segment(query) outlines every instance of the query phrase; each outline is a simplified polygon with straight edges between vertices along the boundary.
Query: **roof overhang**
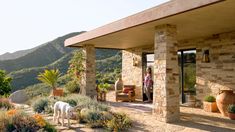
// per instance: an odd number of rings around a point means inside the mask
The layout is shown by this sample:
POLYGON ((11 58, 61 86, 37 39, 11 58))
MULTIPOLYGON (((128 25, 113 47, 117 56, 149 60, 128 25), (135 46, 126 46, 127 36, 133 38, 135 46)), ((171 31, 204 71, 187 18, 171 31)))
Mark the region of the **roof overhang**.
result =
POLYGON ((173 0, 166 3, 144 11, 120 20, 114 22, 93 30, 74 37, 70 38, 65 41, 65 46, 75 47, 79 47, 85 44, 93 44, 97 48, 103 48, 124 49, 146 45, 152 45, 154 42, 155 27, 159 25, 166 24, 172 24, 177 26, 177 39, 179 40, 188 39, 206 36, 219 33, 233 31, 235 30, 235 0, 173 0))

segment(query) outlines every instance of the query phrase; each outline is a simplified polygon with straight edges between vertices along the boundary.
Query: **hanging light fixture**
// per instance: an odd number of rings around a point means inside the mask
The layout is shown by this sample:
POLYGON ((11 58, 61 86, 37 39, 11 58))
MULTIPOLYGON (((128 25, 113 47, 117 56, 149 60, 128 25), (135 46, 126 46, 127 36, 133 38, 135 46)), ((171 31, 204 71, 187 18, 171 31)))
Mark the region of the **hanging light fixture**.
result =
POLYGON ((203 51, 202 62, 207 63, 211 62, 210 61, 209 54, 209 50, 205 50, 203 51))
POLYGON ((133 66, 137 66, 138 64, 139 63, 137 58, 135 57, 133 57, 133 66))

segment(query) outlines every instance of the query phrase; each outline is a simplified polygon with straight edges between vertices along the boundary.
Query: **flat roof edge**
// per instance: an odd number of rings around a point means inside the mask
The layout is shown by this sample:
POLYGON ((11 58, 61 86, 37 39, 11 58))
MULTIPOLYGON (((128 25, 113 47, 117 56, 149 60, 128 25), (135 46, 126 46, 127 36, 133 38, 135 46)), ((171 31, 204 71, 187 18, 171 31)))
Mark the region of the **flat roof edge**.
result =
POLYGON ((71 46, 74 47, 74 45, 80 43, 93 39, 110 34, 124 30, 130 28, 154 21, 174 15, 178 14, 192 10, 209 5, 220 2, 225 0, 173 0, 162 4, 135 14, 116 21, 87 32, 80 35, 75 36, 71 38, 66 39, 64 45, 67 47, 71 46))

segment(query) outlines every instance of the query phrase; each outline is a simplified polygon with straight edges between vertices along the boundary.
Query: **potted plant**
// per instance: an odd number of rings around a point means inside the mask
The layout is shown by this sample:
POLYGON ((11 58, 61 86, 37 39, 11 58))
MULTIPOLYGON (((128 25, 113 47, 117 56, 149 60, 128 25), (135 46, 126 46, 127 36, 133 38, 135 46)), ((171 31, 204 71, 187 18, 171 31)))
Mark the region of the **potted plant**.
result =
POLYGON ((228 116, 231 120, 235 120, 235 104, 232 104, 228 106, 228 116))
POLYGON ((214 112, 218 111, 217 105, 216 102, 216 98, 215 97, 210 95, 211 96, 206 96, 204 99, 203 106, 204 110, 208 112, 214 112))
POLYGON ((98 98, 96 98, 100 101, 106 101, 106 92, 107 94, 109 87, 110 89, 110 85, 107 83, 102 83, 98 85, 98 98))
POLYGON ((50 70, 44 70, 44 72, 39 74, 38 76, 38 80, 39 80, 52 88, 53 92, 52 91, 53 96, 61 96, 63 95, 63 91, 62 89, 58 89, 57 87, 57 83, 59 76, 60 78, 60 73, 58 69, 54 69, 50 70))

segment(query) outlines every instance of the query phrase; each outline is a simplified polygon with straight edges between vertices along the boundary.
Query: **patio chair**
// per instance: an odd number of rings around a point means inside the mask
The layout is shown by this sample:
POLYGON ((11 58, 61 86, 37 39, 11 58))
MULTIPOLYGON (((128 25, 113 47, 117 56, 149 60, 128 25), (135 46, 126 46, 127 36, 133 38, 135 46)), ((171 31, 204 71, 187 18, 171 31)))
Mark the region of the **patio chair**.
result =
POLYGON ((116 99, 116 103, 118 100, 125 101, 134 102, 135 100, 135 85, 125 85, 122 87, 115 87, 116 99))

